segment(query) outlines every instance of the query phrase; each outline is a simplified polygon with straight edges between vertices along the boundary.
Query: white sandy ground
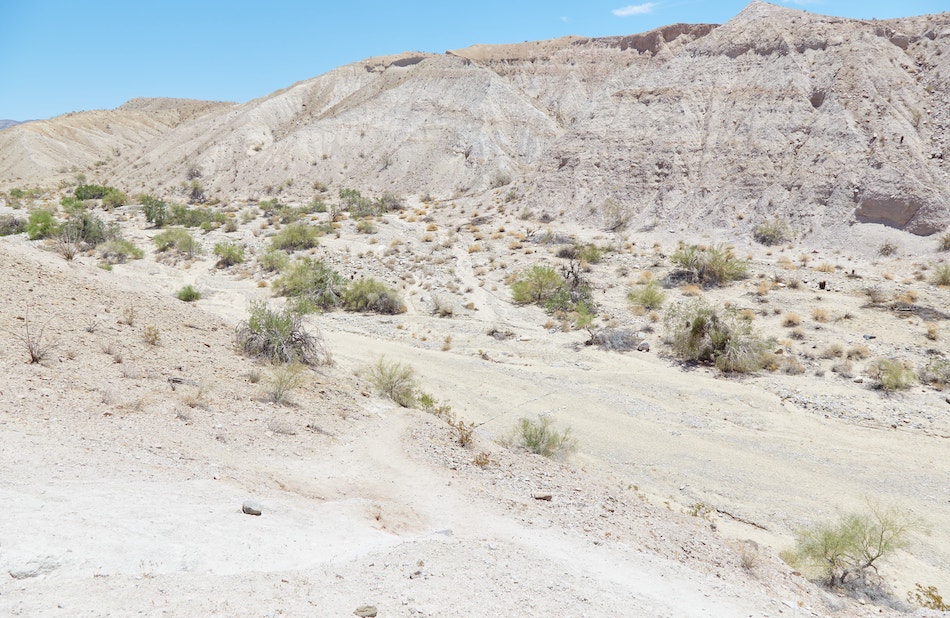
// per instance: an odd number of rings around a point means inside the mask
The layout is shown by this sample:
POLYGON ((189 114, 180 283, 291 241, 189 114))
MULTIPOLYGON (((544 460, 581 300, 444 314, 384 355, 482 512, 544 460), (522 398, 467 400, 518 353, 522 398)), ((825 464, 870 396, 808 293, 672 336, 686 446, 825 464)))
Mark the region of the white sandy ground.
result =
MULTIPOLYGON (((29 616, 188 615, 245 616, 350 615, 358 605, 376 604, 380 616, 826 616, 888 615, 892 610, 844 601, 811 585, 776 558, 798 526, 862 505, 866 497, 898 505, 926 521, 931 531, 882 567, 899 598, 917 582, 950 591, 950 497, 947 492, 948 422, 943 394, 923 387, 893 399, 832 374, 724 379, 704 368, 685 370, 661 355, 658 335, 651 353, 610 353, 583 346, 584 333, 549 333, 542 311, 512 307, 501 284, 480 286, 476 271, 486 260, 467 251, 464 237, 449 252, 453 269, 475 310, 458 307, 454 318, 433 318, 420 287, 405 288, 411 311, 388 319, 335 312, 309 318, 323 333, 337 366, 314 372, 291 408, 261 401, 268 372, 233 352, 232 333, 250 298, 265 298, 269 290, 212 268, 208 259, 181 270, 145 259, 103 273, 89 257, 70 263, 17 237, 0 242, 2 348, 0 352, 0 499, 0 614, 29 616), (460 449, 443 423, 419 411, 401 410, 371 395, 368 385, 353 374, 380 354, 414 365, 424 390, 450 402, 458 416, 479 424, 475 447, 460 449), (548 414, 575 432, 580 451, 564 464, 510 451, 497 444, 519 416, 548 414), (15 338, 27 317, 61 343, 43 366, 29 365, 15 338), (185 282, 197 282, 206 297, 192 306, 170 297, 185 282), (162 344, 148 347, 141 338, 146 325, 160 325, 162 344), (485 335, 494 324, 511 328, 516 337, 502 342, 485 335), (239 512, 247 498, 264 505, 261 518, 239 512), (713 509, 706 518, 683 514, 698 503, 713 509), (492 454, 486 470, 471 463, 480 450, 492 454), (128 306, 137 307, 133 325, 120 323, 128 306), (531 499, 536 490, 554 494, 551 502, 531 499), (255 370, 265 376, 257 385, 247 379, 255 370), (751 552, 751 567, 743 568, 741 554, 751 552), (172 391, 169 377, 185 380, 172 391)), ((901 338, 890 315, 857 309, 858 329, 901 338)), ((335 260, 373 249, 360 237, 325 240, 335 260)), ((834 313, 860 306, 859 294, 845 291, 821 302, 834 313)), ((381 231, 379 247, 408 228, 396 219, 381 231)), ((780 305, 815 304, 790 292, 780 305)), ((927 292, 931 305, 947 301, 940 290, 927 292)), ((512 256, 510 269, 536 258, 512 256)))

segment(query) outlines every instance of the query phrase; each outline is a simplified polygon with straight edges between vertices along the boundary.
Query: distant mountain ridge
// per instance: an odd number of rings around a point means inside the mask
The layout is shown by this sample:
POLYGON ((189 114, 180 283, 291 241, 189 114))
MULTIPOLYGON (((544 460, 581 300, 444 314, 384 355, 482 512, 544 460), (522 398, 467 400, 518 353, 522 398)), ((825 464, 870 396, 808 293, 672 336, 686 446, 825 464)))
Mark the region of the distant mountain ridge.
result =
POLYGON ((0 130, 1 130, 24 123, 30 121, 18 121, 14 120, 0 119, 0 130))
POLYGON ((173 194, 181 182, 198 171, 209 196, 250 199, 280 194, 282 200, 310 200, 317 185, 450 198, 507 200, 510 207, 568 217, 604 227, 648 225, 659 220, 696 227, 748 225, 781 216, 803 231, 877 222, 925 236, 946 228, 950 216, 950 13, 882 21, 826 17, 754 0, 727 24, 676 24, 636 35, 599 38, 574 37, 509 45, 481 45, 442 54, 408 53, 356 62, 244 104, 168 100, 135 100, 115 110, 77 113, 15 127, 0 134, 0 188, 15 183, 51 184, 67 169, 95 167, 101 178, 126 190, 173 194))

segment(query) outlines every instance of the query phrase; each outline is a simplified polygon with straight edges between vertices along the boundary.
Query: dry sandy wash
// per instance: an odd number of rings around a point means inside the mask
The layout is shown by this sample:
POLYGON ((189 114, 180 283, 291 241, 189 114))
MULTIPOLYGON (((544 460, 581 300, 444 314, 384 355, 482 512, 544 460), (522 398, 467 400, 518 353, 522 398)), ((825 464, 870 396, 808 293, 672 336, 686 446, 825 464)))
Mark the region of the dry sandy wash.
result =
MULTIPOLYGON (((881 566, 898 599, 918 582, 950 590, 950 510, 946 482, 948 423, 946 393, 923 384, 891 397, 871 388, 864 369, 874 358, 897 355, 919 366, 946 353, 947 325, 867 303, 868 286, 888 299, 914 292, 916 307, 947 308, 950 293, 914 276, 942 255, 899 231, 866 227, 851 256, 790 243, 770 250, 726 235, 684 237, 668 229, 613 234, 555 222, 546 225, 506 210, 503 190, 480 213, 464 201, 419 203, 376 219, 376 234, 364 234, 345 216, 313 252, 348 276, 376 275, 401 291, 408 312, 391 317, 337 312, 308 316, 308 329, 322 332, 336 365, 313 370, 285 407, 266 401, 270 369, 238 354, 233 333, 252 299, 269 299, 274 275, 259 269, 258 258, 276 225, 249 205, 218 206, 243 223, 198 237, 206 256, 171 262, 150 249, 153 230, 135 205, 95 214, 119 222, 125 236, 147 251, 145 257, 102 271, 93 251, 66 262, 51 244, 10 235, 0 241, 1 336, 0 438, 4 516, 0 521, 0 611, 6 615, 349 615, 360 606, 376 605, 380 615, 865 616, 894 611, 837 597, 811 584, 777 559, 798 528, 874 500, 897 505, 927 522, 930 530, 881 566), (710 301, 748 309, 756 326, 804 366, 803 374, 768 373, 730 379, 707 367, 684 368, 666 354, 661 325, 635 313, 624 297, 645 270, 663 279, 676 240, 735 240, 739 254, 752 256, 750 279, 704 293, 710 301), (535 308, 513 305, 505 279, 530 263, 558 264, 559 236, 611 247, 588 274, 601 308, 599 322, 647 331, 652 351, 619 353, 582 345, 587 336, 535 308), (375 395, 357 372, 380 355, 412 364, 424 390, 449 403, 460 418, 477 423, 475 443, 463 449, 446 423, 419 410, 403 409, 375 395), (580 449, 565 461, 556 462, 500 446, 518 417, 541 415, 572 428, 580 449), (246 245, 249 261, 227 269, 216 268, 207 248, 226 238, 246 245), (41 364, 29 364, 21 340, 26 327, 56 345, 41 364), (173 293, 190 282, 204 294, 196 304, 180 302, 173 293), (864 345, 867 358, 842 369, 844 351, 864 345), (896 245, 896 257, 874 257, 881 237, 896 245), (240 512, 246 499, 262 505, 260 518, 240 512), (802 316, 798 334, 782 322, 791 311, 802 316), (926 326, 935 324, 937 342, 926 339, 926 326), (490 330, 511 332, 511 338, 489 337, 490 330), (435 316, 436 303, 452 315, 435 316)), ((690 290, 672 287, 668 304, 690 290)))

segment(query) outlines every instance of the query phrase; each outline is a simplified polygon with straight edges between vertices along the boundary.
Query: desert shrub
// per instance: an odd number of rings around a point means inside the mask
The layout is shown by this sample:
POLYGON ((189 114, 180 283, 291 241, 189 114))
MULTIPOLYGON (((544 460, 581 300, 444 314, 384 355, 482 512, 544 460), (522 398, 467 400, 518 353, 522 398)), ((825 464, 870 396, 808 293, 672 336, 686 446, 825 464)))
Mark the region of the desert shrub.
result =
POLYGON ((586 244, 576 248, 576 257, 581 261, 590 264, 596 264, 602 262, 605 251, 604 249, 594 244, 586 244))
POLYGON ((369 381, 380 394, 384 395, 399 405, 406 408, 413 407, 418 402, 418 386, 414 369, 409 365, 396 361, 390 361, 381 355, 375 362, 365 368, 363 372, 364 377, 369 381))
POLYGON ((271 247, 281 250, 290 251, 313 248, 319 246, 319 230, 304 223, 299 222, 287 225, 279 232, 272 237, 271 242, 271 247))
POLYGON ((794 356, 783 356, 779 363, 779 367, 782 372, 789 375, 800 375, 805 372, 805 368, 799 360, 794 356))
POLYGON ((705 286, 717 285, 739 279, 744 278, 747 272, 748 262, 736 256, 731 248, 721 245, 717 245, 710 247, 703 247, 696 245, 680 245, 672 255, 670 260, 681 269, 672 276, 705 286))
POLYGON ((640 342, 636 332, 630 329, 603 328, 593 332, 587 345, 595 345, 606 350, 617 351, 622 351, 635 350, 640 342))
POLYGON ((143 212, 146 218, 147 222, 153 224, 155 228, 160 228, 164 226, 168 218, 168 206, 165 202, 150 195, 139 195, 138 200, 142 205, 143 212))
POLYGON ((153 325, 145 326, 143 333, 143 341, 149 345, 156 346, 160 344, 160 332, 159 328, 153 325))
POLYGON ((117 239, 120 234, 117 224, 107 225, 98 217, 88 212, 83 211, 72 215, 60 226, 59 233, 65 234, 76 242, 88 246, 94 246, 107 241, 117 239))
POLYGON ((186 227, 200 227, 207 232, 217 227, 226 222, 227 217, 224 213, 216 212, 204 207, 194 208, 189 208, 185 205, 176 203, 172 203, 169 207, 166 223, 186 227))
POLYGON ((936 285, 941 286, 950 286, 950 264, 939 264, 933 268, 932 282, 936 285))
POLYGON ((340 203, 338 209, 350 212, 353 217, 358 218, 370 216, 375 216, 395 210, 400 210, 404 207, 402 199, 390 192, 385 192, 375 200, 362 196, 358 190, 344 188, 339 191, 340 203))
POLYGON ((108 190, 114 188, 105 186, 88 184, 81 184, 74 189, 74 195, 78 200, 102 199, 108 190))
POLYGON ((764 245, 769 246, 779 245, 791 239, 792 233, 788 223, 776 217, 775 219, 761 224, 754 228, 753 233, 753 238, 758 242, 764 245))
POLYGON ((949 232, 942 235, 938 240, 938 250, 943 251, 950 251, 950 232, 949 232))
POLYGON ((675 355, 684 360, 713 364, 723 372, 751 372, 763 368, 770 360, 770 342, 760 337, 755 331, 749 321, 745 320, 733 309, 718 310, 699 299, 689 303, 678 303, 670 308, 665 317, 667 337, 675 355))
POLYGON ((514 302, 519 304, 538 303, 543 303, 556 294, 566 284, 564 279, 553 267, 541 265, 535 265, 520 273, 511 285, 512 298, 514 302))
POLYGON ((190 257, 201 253, 200 245, 187 230, 180 228, 171 228, 155 235, 153 239, 157 251, 162 252, 173 249, 179 253, 190 257))
POLYGON ((874 601, 887 600, 889 596, 883 581, 877 574, 878 562, 898 549, 906 547, 910 535, 917 526, 916 522, 898 509, 869 505, 868 511, 843 514, 834 522, 821 522, 798 532, 794 549, 783 553, 782 557, 791 565, 812 579, 827 587, 841 590, 853 596, 874 601))
POLYGON ((201 298, 201 294, 193 285, 189 284, 184 286, 176 293, 176 297, 183 302, 193 302, 198 300, 201 298))
POLYGON ((521 418, 516 425, 514 432, 514 444, 532 453, 551 458, 562 458, 575 451, 577 447, 576 441, 572 436, 569 428, 559 431, 553 427, 553 420, 548 417, 542 417, 537 420, 521 418))
POLYGON ((895 359, 881 359, 869 365, 868 372, 871 377, 877 381, 877 387, 885 391, 890 392, 909 389, 917 380, 915 372, 902 361, 895 359))
POLYGON ((919 372, 919 378, 924 384, 928 384, 936 388, 941 389, 946 388, 950 383, 950 360, 936 359, 931 359, 919 372))
POLYGON ((943 612, 950 612, 950 605, 945 602, 935 586, 929 586, 925 587, 916 582, 914 591, 908 592, 908 601, 923 608, 935 610, 943 612))
POLYGON ((786 327, 794 327, 800 325, 801 321, 801 317, 795 313, 786 313, 782 320, 782 325, 786 327))
POLYGON ((376 225, 371 219, 365 218, 357 221, 356 225, 356 229, 358 233, 365 234, 374 234, 378 232, 376 225))
POLYGON ((34 240, 53 237, 57 235, 59 230, 60 224, 49 210, 43 209, 38 209, 30 212, 25 230, 29 239, 34 240))
POLYGON ((216 266, 219 268, 227 267, 244 262, 244 247, 236 243, 230 242, 221 242, 215 244, 213 250, 214 255, 219 258, 216 266))
POLYGON ((289 297, 306 299, 318 308, 326 310, 334 307, 340 304, 343 296, 344 283, 339 274, 321 260, 306 258, 294 262, 274 283, 275 294, 289 297))
POLYGON ((111 187, 107 187, 105 192, 102 197, 102 207, 108 210, 125 205, 129 199, 127 195, 118 189, 111 187))
POLYGON ((878 248, 878 254, 882 256, 889 256, 893 255, 897 252, 898 248, 896 244, 890 241, 886 241, 878 248))
POLYGON ((654 280, 650 280, 648 283, 628 293, 627 298, 634 306, 649 310, 661 308, 667 296, 658 283, 654 280))
POLYGON ((96 249, 100 257, 105 263, 112 264, 117 264, 124 263, 130 259, 141 259, 145 253, 130 241, 123 239, 116 239, 107 241, 98 245, 96 249))
POLYGON ((374 312, 384 314, 397 314, 405 312, 406 308, 396 291, 385 284, 373 278, 365 278, 352 283, 345 288, 342 295, 342 303, 344 308, 350 311, 367 312, 374 312))
POLYGON ((271 369, 271 376, 269 382, 268 397, 272 402, 282 405, 286 405, 290 404, 290 396, 291 392, 305 385, 306 380, 304 372, 305 367, 302 363, 296 362, 281 364, 274 365, 271 369))
POLYGON ((300 362, 310 365, 331 364, 331 358, 319 334, 311 334, 304 329, 301 316, 289 310, 271 310, 263 301, 251 304, 249 318, 238 326, 236 336, 238 347, 248 356, 265 359, 274 363, 300 362))
POLYGON ((4 236, 22 233, 26 228, 26 223, 20 218, 13 215, 0 216, 0 236, 4 236))
POLYGON ((37 328, 31 320, 29 313, 29 308, 27 308, 23 319, 21 332, 7 331, 11 336, 21 343, 28 356, 29 364, 40 364, 60 343, 56 340, 51 340, 45 336, 45 330, 51 318, 37 328))
POLYGON ((258 257, 258 262, 260 266, 264 271, 273 272, 282 272, 290 263, 290 258, 287 253, 269 246, 258 257))

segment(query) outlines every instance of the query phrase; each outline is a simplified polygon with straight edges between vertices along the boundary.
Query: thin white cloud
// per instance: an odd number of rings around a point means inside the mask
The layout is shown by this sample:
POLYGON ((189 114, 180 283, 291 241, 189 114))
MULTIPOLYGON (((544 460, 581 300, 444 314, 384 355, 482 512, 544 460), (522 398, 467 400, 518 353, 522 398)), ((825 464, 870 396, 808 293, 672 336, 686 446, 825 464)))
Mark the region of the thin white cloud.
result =
POLYGON ((563 16, 559 19, 564 23, 569 23, 570 20, 569 19, 567 16, 563 16))
POLYGON ((615 16, 622 17, 641 15, 651 13, 658 3, 654 2, 647 2, 639 5, 628 5, 628 6, 612 10, 612 12, 615 16))

